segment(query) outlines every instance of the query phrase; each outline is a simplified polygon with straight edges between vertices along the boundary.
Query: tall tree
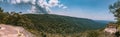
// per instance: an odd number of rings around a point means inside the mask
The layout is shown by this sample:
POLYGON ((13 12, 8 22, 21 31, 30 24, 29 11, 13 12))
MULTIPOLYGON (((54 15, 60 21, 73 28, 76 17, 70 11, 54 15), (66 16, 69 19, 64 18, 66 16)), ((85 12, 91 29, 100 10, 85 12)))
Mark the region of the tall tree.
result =
POLYGON ((6 13, 4 13, 2 8, 0 8, 0 23, 4 23, 5 21, 2 20, 5 19, 6 15, 7 17, 6 13))
POLYGON ((0 6, 0 12, 3 12, 3 10, 0 6))
POLYGON ((116 22, 119 26, 120 24, 120 0, 119 0, 113 4, 109 6, 110 12, 112 12, 116 18, 114 19, 118 20, 116 22))

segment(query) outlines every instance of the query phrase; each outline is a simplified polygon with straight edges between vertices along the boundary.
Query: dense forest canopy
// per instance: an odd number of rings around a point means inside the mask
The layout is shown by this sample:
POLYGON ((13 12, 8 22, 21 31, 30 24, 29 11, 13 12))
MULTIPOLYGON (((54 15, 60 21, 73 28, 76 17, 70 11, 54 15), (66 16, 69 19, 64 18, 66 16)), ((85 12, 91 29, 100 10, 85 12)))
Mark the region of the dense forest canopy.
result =
POLYGON ((9 12, 3 12, 3 10, 4 9, 0 8, 0 24, 8 24, 16 26, 20 26, 27 27, 33 26, 32 22, 30 21, 32 20, 30 20, 25 16, 21 14, 20 15, 21 11, 20 13, 12 12, 7 13, 9 12))

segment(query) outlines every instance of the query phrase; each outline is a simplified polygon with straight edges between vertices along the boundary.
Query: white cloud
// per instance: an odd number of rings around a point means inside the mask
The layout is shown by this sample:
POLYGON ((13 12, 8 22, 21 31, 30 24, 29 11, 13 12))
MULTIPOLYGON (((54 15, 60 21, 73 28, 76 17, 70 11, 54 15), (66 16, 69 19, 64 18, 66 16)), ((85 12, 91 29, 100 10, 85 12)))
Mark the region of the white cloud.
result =
POLYGON ((32 12, 36 11, 36 7, 34 6, 32 6, 31 10, 27 10, 31 12, 29 13, 34 13, 32 12))
POLYGON ((39 6, 44 7, 49 7, 47 2, 45 1, 47 0, 39 0, 38 2, 39 6))
POLYGON ((65 9, 68 7, 66 6, 61 7, 64 9, 65 9))
POLYGON ((31 0, 30 2, 33 4, 35 4, 36 0, 31 0))
POLYGON ((11 0, 10 3, 15 4, 16 4, 16 0, 11 0))
POLYGON ((30 2, 30 0, 21 0, 26 3, 30 2))
POLYGON ((16 0, 16 3, 21 3, 21 0, 16 0))
POLYGON ((57 0, 50 0, 49 3, 50 6, 58 6, 59 5, 59 1, 57 0))
POLYGON ((45 9, 42 11, 40 11, 41 12, 45 12, 43 11, 48 12, 51 12, 51 9, 50 8, 58 6, 59 8, 66 9, 67 7, 62 4, 61 4, 59 0, 49 0, 47 3, 47 0, 6 0, 10 2, 9 3, 15 4, 26 3, 27 3, 33 6, 31 8, 29 11, 35 12, 39 12, 39 11, 35 10, 39 8, 41 9, 45 9))
POLYGON ((64 6, 65 5, 61 4, 57 6, 60 8, 64 6))
POLYGON ((21 2, 27 3, 31 1, 29 0, 6 0, 9 2, 13 4, 14 4, 23 3, 21 2))
POLYGON ((67 9, 68 7, 62 4, 61 4, 59 5, 58 6, 58 7, 63 9, 67 9))

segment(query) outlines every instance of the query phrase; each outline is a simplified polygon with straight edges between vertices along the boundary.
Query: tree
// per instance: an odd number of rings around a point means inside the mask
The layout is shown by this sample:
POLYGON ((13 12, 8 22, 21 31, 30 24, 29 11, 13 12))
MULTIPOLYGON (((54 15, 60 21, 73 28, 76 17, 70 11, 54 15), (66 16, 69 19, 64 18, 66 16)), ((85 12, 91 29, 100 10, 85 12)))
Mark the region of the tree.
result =
POLYGON ((11 12, 8 17, 5 17, 7 18, 3 20, 7 20, 5 22, 5 24, 9 24, 17 26, 21 26, 25 28, 25 27, 30 28, 32 25, 33 27, 33 25, 30 19, 29 19, 25 16, 18 13, 12 12, 11 12))
POLYGON ((112 12, 116 18, 114 19, 118 20, 116 22, 119 26, 120 24, 120 0, 119 0, 113 4, 109 6, 110 12, 112 12))
POLYGON ((6 15, 7 17, 6 13, 4 13, 2 8, 0 8, 0 23, 4 23, 5 21, 2 20, 5 19, 6 15))
POLYGON ((0 6, 0 12, 3 12, 3 10, 0 6))
POLYGON ((25 28, 29 28, 30 30, 31 26, 33 27, 34 26, 31 20, 26 17, 28 16, 24 16, 23 14, 20 14, 23 12, 18 13, 14 12, 7 13, 9 12, 3 12, 3 10, 4 9, 0 8, 0 24, 8 24, 16 26, 21 26, 25 28))

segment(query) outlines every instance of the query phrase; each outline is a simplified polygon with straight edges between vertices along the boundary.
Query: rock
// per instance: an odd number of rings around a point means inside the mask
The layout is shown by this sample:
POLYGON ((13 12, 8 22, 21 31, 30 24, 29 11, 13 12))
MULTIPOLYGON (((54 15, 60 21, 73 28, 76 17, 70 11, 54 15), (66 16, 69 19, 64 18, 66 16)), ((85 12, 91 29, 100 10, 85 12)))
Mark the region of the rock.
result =
POLYGON ((117 31, 118 33, 117 25, 113 23, 109 23, 111 24, 108 24, 104 30, 105 37, 115 37, 117 35, 115 35, 117 31))
POLYGON ((23 28, 21 27, 14 26, 2 24, 0 24, 0 37, 33 37, 33 34, 32 34, 23 28))

